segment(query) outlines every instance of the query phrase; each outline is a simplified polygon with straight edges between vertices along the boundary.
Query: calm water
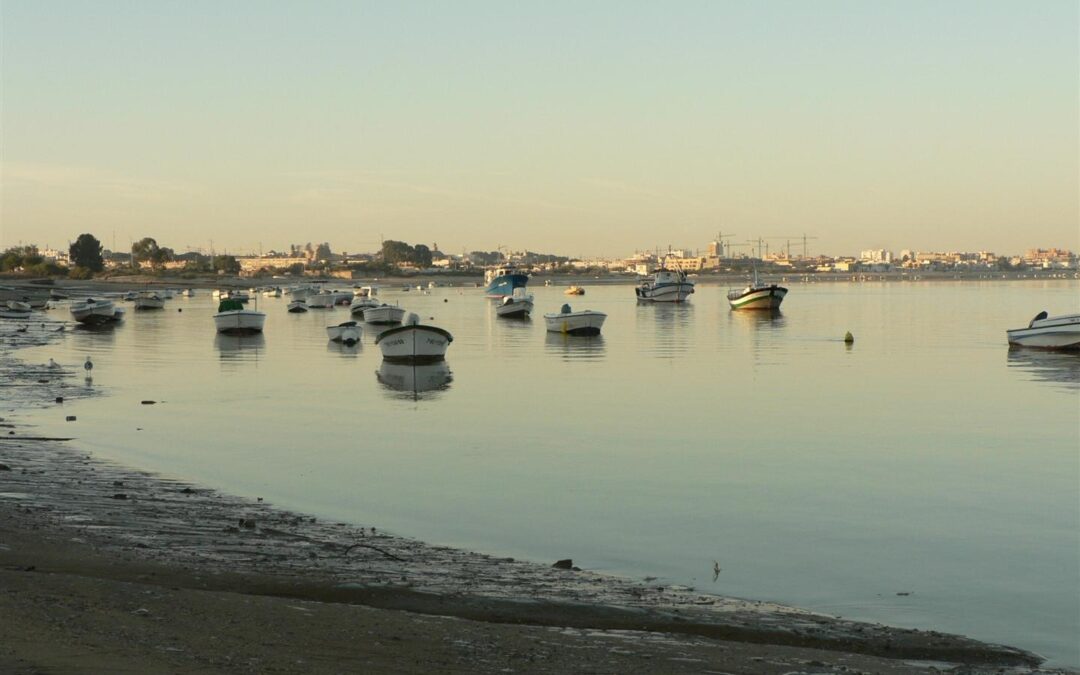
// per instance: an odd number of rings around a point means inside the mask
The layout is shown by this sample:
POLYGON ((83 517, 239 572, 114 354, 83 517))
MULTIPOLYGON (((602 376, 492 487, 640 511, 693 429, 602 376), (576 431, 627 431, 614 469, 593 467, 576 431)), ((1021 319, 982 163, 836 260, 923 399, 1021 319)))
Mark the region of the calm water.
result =
POLYGON ((530 322, 501 321, 477 289, 440 288, 427 295, 385 290, 382 295, 452 331, 446 371, 383 371, 370 327, 356 350, 327 344, 324 326, 349 319, 345 308, 288 315, 285 298, 258 301, 268 315, 265 336, 245 339, 214 336, 210 296, 170 300, 164 312, 128 313, 128 323, 106 333, 71 330, 64 343, 25 353, 29 361, 56 360, 76 366, 91 354, 96 365, 93 386, 109 395, 38 413, 35 421, 50 431, 78 435, 80 444, 103 456, 330 518, 374 525, 424 540, 546 562, 568 557, 584 567, 638 577, 647 575, 721 594, 775 600, 855 618, 956 632, 1033 649, 1060 664, 1080 666, 1080 356, 1008 350, 1003 332, 1047 308, 1052 314, 1080 310, 1080 286, 1074 281, 985 283, 795 284, 778 317, 728 312, 722 286, 702 286, 685 306, 638 306, 630 286, 591 287, 571 304, 609 313, 602 338, 569 338, 546 334, 539 314, 567 301, 559 288, 534 288, 539 316, 530 322), (438 388, 415 395, 392 387, 415 380, 438 388), (857 338, 850 349, 840 340, 847 329, 857 338), (76 426, 62 422, 65 414, 78 414, 76 426), (713 559, 723 567, 713 582, 713 559))

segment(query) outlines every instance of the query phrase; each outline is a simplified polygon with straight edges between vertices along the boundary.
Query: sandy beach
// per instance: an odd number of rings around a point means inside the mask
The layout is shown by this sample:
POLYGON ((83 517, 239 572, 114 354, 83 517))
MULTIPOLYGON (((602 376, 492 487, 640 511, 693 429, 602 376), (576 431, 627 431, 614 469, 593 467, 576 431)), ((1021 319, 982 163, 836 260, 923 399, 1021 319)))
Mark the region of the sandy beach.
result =
POLYGON ((1061 672, 1038 669, 1041 658, 1029 652, 952 635, 856 622, 769 603, 719 597, 650 580, 617 578, 551 563, 514 560, 429 544, 382 531, 378 526, 326 522, 252 498, 229 495, 99 460, 65 438, 43 438, 20 420, 29 407, 59 406, 88 391, 79 385, 83 374, 20 363, 17 348, 59 339, 58 324, 49 322, 19 334, 11 323, 2 326, 0 446, 0 617, 0 671, 19 673, 88 672, 446 672, 733 673, 846 672, 1061 672))

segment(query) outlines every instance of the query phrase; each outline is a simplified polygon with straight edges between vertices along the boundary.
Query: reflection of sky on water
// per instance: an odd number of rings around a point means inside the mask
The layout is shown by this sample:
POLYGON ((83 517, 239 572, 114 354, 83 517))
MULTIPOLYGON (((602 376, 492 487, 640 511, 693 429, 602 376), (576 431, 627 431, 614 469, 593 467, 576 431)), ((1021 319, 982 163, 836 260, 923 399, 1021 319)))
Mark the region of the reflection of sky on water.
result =
POLYGON ((76 365, 93 355, 95 388, 111 395, 66 406, 80 420, 75 428, 47 410, 33 417, 44 435, 79 433, 78 448, 326 517, 372 524, 433 541, 541 561, 571 556, 592 568, 686 583, 733 595, 783 601, 847 615, 1021 645, 1075 664, 1080 536, 1078 370, 1068 355, 1008 350, 1004 329, 1025 324, 1037 310, 1076 311, 1077 283, 790 283, 781 314, 730 311, 721 286, 701 282, 687 305, 638 304, 631 286, 593 286, 572 304, 608 314, 599 339, 548 334, 541 316, 567 301, 560 288, 535 287, 535 316, 528 322, 502 320, 478 289, 438 288, 429 295, 386 288, 380 296, 451 332, 452 385, 416 394, 379 381, 407 383, 407 375, 382 372, 376 327, 365 324, 361 348, 349 354, 327 346, 325 327, 350 319, 346 308, 289 314, 288 298, 259 300, 268 322, 261 341, 215 340, 210 297, 168 300, 166 312, 135 314, 106 334, 70 330, 62 343, 26 354, 26 359, 76 365), (724 572, 711 584, 711 560, 719 560, 724 572))

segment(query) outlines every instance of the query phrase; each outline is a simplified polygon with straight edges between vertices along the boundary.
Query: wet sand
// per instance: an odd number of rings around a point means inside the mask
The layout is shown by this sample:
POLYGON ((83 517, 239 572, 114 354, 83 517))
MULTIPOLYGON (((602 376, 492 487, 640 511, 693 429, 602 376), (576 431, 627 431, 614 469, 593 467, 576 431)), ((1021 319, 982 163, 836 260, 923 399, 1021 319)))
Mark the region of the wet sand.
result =
POLYGON ((0 447, 0 618, 0 672, 587 672, 634 673, 939 672, 959 664, 965 672, 1039 672, 1037 655, 946 634, 854 622, 778 605, 701 594, 689 589, 434 546, 365 526, 332 523, 95 459, 69 440, 42 438, 18 421, 20 409, 57 405, 87 392, 78 374, 19 363, 14 348, 63 338, 50 323, 22 334, 0 326, 0 401, 3 405, 0 447))

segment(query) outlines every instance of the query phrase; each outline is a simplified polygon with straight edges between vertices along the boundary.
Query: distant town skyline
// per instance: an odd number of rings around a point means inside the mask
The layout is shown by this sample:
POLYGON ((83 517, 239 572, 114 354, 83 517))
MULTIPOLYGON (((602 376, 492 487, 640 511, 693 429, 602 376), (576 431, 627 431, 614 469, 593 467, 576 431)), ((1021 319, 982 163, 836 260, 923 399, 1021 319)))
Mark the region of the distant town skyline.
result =
POLYGON ((62 3, 45 0, 0 5, 3 164, 0 176, 0 248, 29 242, 61 249, 85 231, 119 251, 147 235, 176 250, 285 251, 291 243, 329 241, 336 250, 375 251, 384 237, 431 245, 453 252, 506 248, 587 257, 671 247, 704 250, 719 232, 734 234, 733 244, 767 237, 771 248, 809 236, 809 252, 856 256, 862 249, 990 250, 1007 256, 1035 247, 1080 248, 1080 10, 1075 2, 739 3, 684 2, 668 6, 623 3, 451 4, 323 2, 62 3))

